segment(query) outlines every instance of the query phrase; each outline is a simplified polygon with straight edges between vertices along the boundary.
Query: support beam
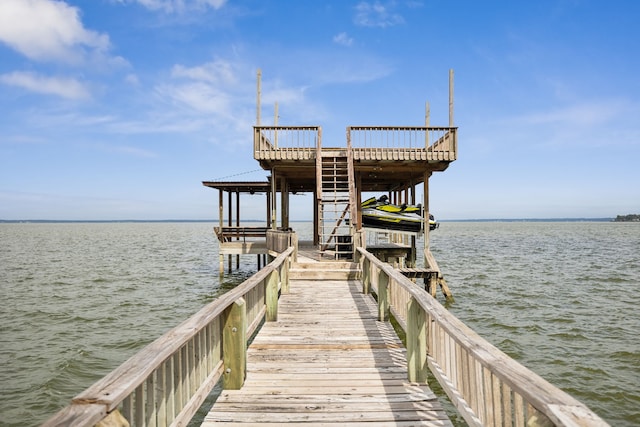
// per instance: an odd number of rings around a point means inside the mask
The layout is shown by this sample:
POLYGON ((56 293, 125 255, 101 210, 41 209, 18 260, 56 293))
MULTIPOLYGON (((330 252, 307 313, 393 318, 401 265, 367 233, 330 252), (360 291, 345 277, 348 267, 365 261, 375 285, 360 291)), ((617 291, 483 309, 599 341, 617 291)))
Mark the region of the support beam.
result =
POLYGON ((423 217, 424 237, 424 249, 425 253, 430 249, 430 245, 429 236, 430 232, 429 227, 429 179, 431 175, 431 172, 425 172, 423 179, 424 193, 424 212, 423 217))
POLYGON ((271 172, 272 172, 271 177, 271 228, 275 230, 277 227, 277 219, 276 202, 277 204, 276 197, 277 191, 276 180, 277 182, 276 170, 274 167, 271 172))
MULTIPOLYGON (((231 226, 233 225, 233 214, 232 203, 233 205, 232 193, 230 190, 228 193, 228 225, 231 226)), ((228 255, 228 268, 230 274, 232 271, 232 255, 228 255)))
POLYGON ((314 189, 313 196, 313 228, 314 232, 313 235, 313 242, 314 246, 319 245, 319 231, 318 233, 319 225, 319 203, 317 193, 317 189, 314 189))
MULTIPOLYGON (((224 199, 223 195, 223 191, 221 188, 219 191, 219 224, 220 230, 222 230, 224 223, 224 210, 223 203, 224 199)), ((220 253, 219 256, 219 275, 223 275, 224 273, 224 255, 220 253)))
POLYGON ((266 215, 267 217, 266 222, 266 226, 269 227, 271 226, 271 191, 267 189, 266 194, 266 215))
POLYGON ((362 175, 359 171, 356 175, 356 181, 357 209, 357 223, 358 231, 362 230, 362 206, 361 208, 362 202, 362 175))
MULTIPOLYGON (((236 191, 236 226, 240 228, 240 191, 236 191)), ((236 255, 236 269, 239 270, 240 266, 240 255, 236 255)), ((236 240, 240 240, 240 236, 239 235, 236 239, 236 240)))
POLYGON ((289 189, 288 182, 283 177, 280 181, 281 206, 281 227, 286 230, 289 226, 289 189))

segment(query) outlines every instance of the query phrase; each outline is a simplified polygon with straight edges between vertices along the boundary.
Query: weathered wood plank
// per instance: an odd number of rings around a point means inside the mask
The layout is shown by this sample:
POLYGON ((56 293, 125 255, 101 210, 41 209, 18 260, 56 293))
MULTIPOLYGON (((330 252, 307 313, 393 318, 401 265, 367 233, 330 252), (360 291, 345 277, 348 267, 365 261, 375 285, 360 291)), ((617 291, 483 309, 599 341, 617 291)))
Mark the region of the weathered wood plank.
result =
MULTIPOLYGON (((375 427, 406 427, 423 426, 432 427, 451 426, 451 422, 448 420, 423 420, 419 421, 414 420, 410 421, 401 421, 375 422, 375 427)), ((234 426, 249 427, 278 426, 283 424, 279 421, 242 422, 224 421, 224 427, 236 427, 234 426)), ((360 422, 349 422, 349 427, 371 427, 372 423, 368 421, 364 421, 360 422)), ((313 427, 336 427, 336 423, 332 422, 313 422, 313 427)), ((290 422, 286 423, 287 427, 309 427, 310 423, 306 421, 298 423, 290 422)), ((204 421, 203 426, 208 427, 218 425, 220 423, 204 421)))
MULTIPOLYGON (((281 424, 305 422, 305 423, 318 422, 326 422, 346 424, 353 422, 380 422, 403 421, 436 420, 447 420, 447 415, 443 411, 425 410, 366 412, 335 412, 329 409, 326 413, 315 410, 312 413, 308 410, 302 413, 268 412, 242 412, 242 422, 278 422, 281 424)), ((206 422, 214 421, 225 422, 238 416, 238 412, 221 412, 207 416, 204 425, 207 426, 206 422)))
MULTIPOLYGON (((316 426, 342 424, 352 426, 365 425, 417 425, 450 426, 451 422, 433 393, 426 384, 410 383, 407 378, 406 350, 389 323, 379 321, 378 305, 370 295, 362 294, 362 283, 354 280, 292 280, 290 282, 290 292, 280 296, 277 321, 265 323, 247 351, 247 376, 243 387, 238 390, 224 390, 205 419, 203 426, 226 425, 285 425, 292 426, 312 423, 316 426)), ((313 271, 323 270, 321 266, 314 266, 313 271)))

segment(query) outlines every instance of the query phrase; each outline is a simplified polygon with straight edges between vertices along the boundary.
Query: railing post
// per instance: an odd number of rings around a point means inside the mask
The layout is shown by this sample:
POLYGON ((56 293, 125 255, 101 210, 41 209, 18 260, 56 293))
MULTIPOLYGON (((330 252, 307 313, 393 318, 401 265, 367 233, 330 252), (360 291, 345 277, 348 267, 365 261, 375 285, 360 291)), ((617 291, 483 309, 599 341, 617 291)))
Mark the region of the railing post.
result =
POLYGON ((223 332, 223 361, 225 369, 223 379, 224 389, 228 389, 237 390, 241 388, 244 382, 246 374, 246 345, 247 341, 246 337, 247 321, 246 304, 244 298, 239 298, 227 310, 225 314, 223 332))
POLYGON ((427 340, 426 317, 424 311, 418 302, 412 297, 408 304, 406 341, 407 351, 407 356, 408 378, 410 382, 415 382, 424 383, 427 379, 427 340))
POLYGON ((280 275, 281 281, 281 290, 282 294, 288 294, 290 290, 289 281, 289 271, 291 259, 292 254, 284 260, 280 270, 281 271, 280 275))
POLYGON ((266 321, 277 321, 278 313, 278 283, 280 279, 279 274, 277 268, 269 274, 266 285, 265 290, 266 317, 266 321))
POLYGON ((428 291, 431 295, 432 297, 436 298, 437 284, 438 282, 437 273, 431 273, 430 275, 429 273, 428 284, 428 291))
POLYGON ((366 257, 364 257, 364 260, 362 270, 362 274, 363 294, 369 294, 370 287, 371 273, 371 265, 370 260, 366 257))
POLYGON ((389 277, 384 271, 380 271, 378 281, 378 317, 379 321, 388 321, 389 317, 390 309, 388 293, 389 277))

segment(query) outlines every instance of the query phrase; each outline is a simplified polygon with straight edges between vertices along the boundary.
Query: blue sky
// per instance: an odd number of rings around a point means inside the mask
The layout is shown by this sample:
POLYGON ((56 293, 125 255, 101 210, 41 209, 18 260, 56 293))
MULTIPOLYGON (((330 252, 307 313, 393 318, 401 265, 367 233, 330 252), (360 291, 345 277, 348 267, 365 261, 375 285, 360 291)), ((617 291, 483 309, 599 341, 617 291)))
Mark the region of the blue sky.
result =
MULTIPOLYGON (((608 217, 640 212, 640 28, 640 2, 571 0, 510 1, 402 0, 391 1, 209 0, 1 0, 0 11, 0 219, 207 219, 217 217, 217 192, 201 185, 204 179, 264 180, 266 176, 252 156, 251 128, 256 122, 256 69, 262 69, 262 124, 273 124, 274 103, 278 101, 280 125, 321 125, 324 143, 343 144, 348 125, 423 125, 426 101, 431 105, 431 126, 448 126, 448 69, 455 69, 455 125, 459 127, 459 158, 446 171, 431 178, 431 211, 440 219, 497 218, 608 217)), ((311 219, 311 198, 297 195, 291 201, 293 219, 311 219)), ((264 199, 242 199, 243 209, 252 217, 262 217, 264 199)))

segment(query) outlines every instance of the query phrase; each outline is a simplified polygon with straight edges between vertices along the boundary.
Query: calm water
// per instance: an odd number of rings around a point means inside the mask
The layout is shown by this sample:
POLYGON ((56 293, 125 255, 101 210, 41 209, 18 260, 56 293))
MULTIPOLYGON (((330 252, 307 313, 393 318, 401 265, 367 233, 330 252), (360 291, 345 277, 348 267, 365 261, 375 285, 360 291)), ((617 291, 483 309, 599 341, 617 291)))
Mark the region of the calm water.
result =
MULTIPOLYGON (((75 395, 133 355, 136 351, 198 310, 217 295, 248 277, 256 270, 255 256, 244 256, 241 269, 219 281, 217 247, 210 223, 102 223, 98 224, 0 224, 0 426, 36 426, 65 405, 75 395)), ((431 236, 432 247, 457 301, 448 308, 481 335, 532 370, 578 398, 614 426, 640 426, 640 224, 589 222, 510 223, 460 223, 445 223, 431 236)), ((310 234, 310 223, 293 224, 304 238, 310 234)))

